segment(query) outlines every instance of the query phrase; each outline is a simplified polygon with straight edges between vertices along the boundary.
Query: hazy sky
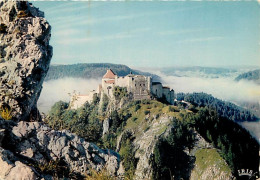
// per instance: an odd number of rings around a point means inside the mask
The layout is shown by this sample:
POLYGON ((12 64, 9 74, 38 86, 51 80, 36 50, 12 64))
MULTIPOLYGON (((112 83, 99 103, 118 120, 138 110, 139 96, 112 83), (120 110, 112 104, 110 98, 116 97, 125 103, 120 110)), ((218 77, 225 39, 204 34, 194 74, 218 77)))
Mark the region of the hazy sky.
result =
POLYGON ((200 2, 167 2, 163 1, 159 2, 82 2, 38 1, 33 3, 36 7, 45 12, 45 17, 52 26, 52 35, 51 44, 54 49, 53 64, 89 63, 98 62, 107 62, 125 64, 130 66, 155 67, 195 65, 202 66, 218 66, 249 65, 260 66, 260 6, 256 1, 240 2, 200 2))

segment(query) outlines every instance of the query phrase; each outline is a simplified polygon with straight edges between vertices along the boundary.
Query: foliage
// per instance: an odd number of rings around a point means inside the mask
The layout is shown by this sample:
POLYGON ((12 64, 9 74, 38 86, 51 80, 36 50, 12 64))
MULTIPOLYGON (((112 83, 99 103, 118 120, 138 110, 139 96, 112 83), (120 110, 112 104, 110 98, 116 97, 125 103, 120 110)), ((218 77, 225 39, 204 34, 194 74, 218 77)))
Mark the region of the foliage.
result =
POLYGON ((68 103, 67 103, 60 101, 56 103, 55 103, 53 107, 51 108, 47 122, 52 128, 59 129, 67 129, 74 133, 75 133, 80 136, 87 139, 89 141, 97 143, 100 143, 100 139, 102 134, 102 122, 99 120, 100 118, 98 114, 98 107, 95 103, 94 101, 90 104, 87 103, 82 107, 76 110, 74 110, 68 109, 68 103))
POLYGON ((58 160, 50 160, 49 162, 43 163, 39 163, 29 164, 32 166, 38 171, 42 173, 43 174, 48 174, 54 177, 54 179, 58 179, 62 178, 67 177, 71 179, 83 179, 83 176, 70 170, 65 161, 61 159, 56 159, 58 160))
POLYGON ((244 129, 236 123, 227 119, 228 118, 219 117, 215 111, 211 109, 205 108, 201 108, 196 114, 192 116, 188 116, 184 117, 186 121, 194 123, 194 127, 205 139, 214 144, 217 148, 221 150, 221 155, 227 162, 234 173, 236 173, 238 169, 247 168, 252 170, 256 173, 258 166, 258 153, 259 145, 257 141, 249 134, 249 132, 244 129))
POLYGON ((104 74, 105 74, 107 69, 113 69, 114 72, 119 76, 125 76, 129 74, 131 72, 134 74, 140 74, 148 76, 152 76, 154 80, 155 79, 159 81, 160 79, 157 75, 146 73, 131 69, 127 66, 118 64, 104 63, 80 63, 82 64, 62 65, 54 65, 50 66, 49 70, 45 79, 46 81, 48 80, 64 78, 66 77, 83 78, 87 79, 92 78, 97 79, 102 78, 104 74))
POLYGON ((190 162, 189 156, 184 153, 184 147, 189 147, 193 144, 194 138, 192 133, 192 129, 188 122, 182 122, 176 119, 173 119, 172 129, 167 137, 162 137, 158 141, 154 149, 154 153, 151 162, 154 170, 153 173, 153 179, 172 179, 173 174, 178 180, 182 178, 186 179, 188 175, 185 171, 189 166, 189 160, 190 162))
POLYGON ((101 103, 102 101, 101 108, 102 112, 105 112, 107 109, 107 107, 109 103, 109 97, 105 94, 103 94, 103 97, 101 103))
POLYGON ((5 24, 1 23, 0 26, 0 33, 6 33, 7 32, 6 28, 7 30, 7 26, 5 24))
POLYGON ((113 90, 113 94, 116 98, 120 99, 124 97, 127 97, 128 93, 127 94, 127 89, 128 88, 124 87, 115 86, 113 90))
POLYGON ((253 114, 249 112, 249 111, 239 107, 236 105, 232 103, 223 101, 213 97, 212 95, 209 95, 205 93, 194 93, 190 94, 178 93, 177 96, 177 100, 181 101, 182 100, 189 102, 193 105, 197 107, 205 107, 214 108, 220 116, 225 117, 231 120, 236 121, 256 121, 257 117, 253 114))
POLYGON ((11 109, 5 106, 6 107, 0 107, 0 115, 3 119, 8 120, 12 119, 11 110, 11 109))
POLYGON ((87 174, 85 180, 114 180, 115 178, 109 175, 109 173, 105 170, 104 169, 98 172, 92 169, 91 168, 90 173, 88 176, 87 174))
POLYGON ((121 147, 119 153, 122 159, 122 162, 125 169, 125 176, 130 179, 134 179, 133 178, 135 171, 137 163, 137 159, 135 158, 134 145, 132 144, 133 140, 133 136, 129 133, 124 133, 121 140, 121 147))
POLYGON ((24 18, 29 17, 29 13, 26 12, 26 10, 22 10, 18 12, 17 17, 20 18, 24 18))
MULTIPOLYGON (((196 168, 194 170, 198 177, 201 177, 203 172, 204 172, 208 169, 213 167, 214 166, 219 169, 219 173, 223 173, 230 174, 231 172, 230 168, 228 166, 224 160, 219 154, 216 149, 198 149, 195 154, 196 160, 195 164, 196 168)), ((213 173, 216 176, 212 177, 212 179, 216 179, 220 174, 213 173)))

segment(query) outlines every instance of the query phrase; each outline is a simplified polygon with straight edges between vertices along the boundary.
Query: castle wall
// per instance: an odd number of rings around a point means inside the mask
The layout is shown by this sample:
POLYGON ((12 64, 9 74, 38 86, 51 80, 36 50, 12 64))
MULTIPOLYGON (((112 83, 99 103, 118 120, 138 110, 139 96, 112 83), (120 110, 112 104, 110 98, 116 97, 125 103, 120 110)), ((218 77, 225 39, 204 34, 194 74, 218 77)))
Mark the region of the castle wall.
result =
POLYGON ((152 87, 152 93, 158 98, 162 98, 163 93, 162 84, 160 83, 155 83, 157 84, 153 84, 152 87))
POLYGON ((133 76, 129 76, 130 80, 129 82, 131 89, 130 87, 130 91, 133 95, 133 98, 137 100, 144 99, 150 99, 151 79, 151 77, 148 77, 140 75, 137 75, 133 76))
POLYGON ((102 79, 102 84, 98 86, 97 90, 90 93, 89 95, 81 96, 78 95, 73 101, 72 105, 71 106, 72 109, 76 109, 81 106, 86 102, 87 102, 91 103, 93 100, 93 96, 95 93, 100 94, 101 92, 101 98, 104 92, 109 98, 111 98, 115 95, 113 95, 113 90, 115 86, 123 87, 127 87, 127 92, 131 94, 134 100, 151 99, 151 95, 153 95, 157 98, 162 98, 164 95, 166 99, 170 104, 173 104, 174 100, 174 91, 169 89, 165 87, 163 88, 161 83, 159 82, 152 82, 152 78, 148 76, 138 75, 129 74, 129 75, 122 77, 118 77, 118 76, 114 74, 112 70, 108 70, 107 72, 102 79))
POLYGON ((76 95, 72 96, 71 100, 70 101, 70 108, 72 109, 76 109, 82 106, 87 102, 92 103, 94 94, 97 94, 95 93, 97 92, 93 91, 88 94, 90 95, 76 95))
POLYGON ((127 87, 128 91, 129 89, 129 82, 130 80, 128 76, 124 76, 126 77, 116 77, 115 81, 115 85, 118 86, 123 87, 127 87))

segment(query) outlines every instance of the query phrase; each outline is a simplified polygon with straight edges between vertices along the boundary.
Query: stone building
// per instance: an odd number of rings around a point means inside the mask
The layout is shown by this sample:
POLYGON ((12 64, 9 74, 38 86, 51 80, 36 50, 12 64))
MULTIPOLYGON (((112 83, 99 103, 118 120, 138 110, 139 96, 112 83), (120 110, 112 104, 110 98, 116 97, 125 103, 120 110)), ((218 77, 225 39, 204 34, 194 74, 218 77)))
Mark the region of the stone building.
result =
POLYGON ((131 73, 127 75, 122 77, 118 76, 110 69, 108 69, 106 73, 103 77, 102 80, 102 84, 99 85, 96 91, 92 91, 89 95, 74 95, 71 99, 70 108, 75 109, 81 106, 86 102, 87 102, 91 103, 93 99, 94 94, 100 95, 102 93, 106 94, 109 98, 113 98, 114 97, 113 92, 114 87, 118 86, 119 87, 124 87, 127 89, 127 93, 135 100, 150 99, 155 98, 159 99, 163 99, 164 98, 169 104, 173 104, 174 100, 174 90, 172 90, 168 87, 163 87, 163 85, 159 82, 152 82, 152 77, 148 76, 140 75, 136 75, 131 73))

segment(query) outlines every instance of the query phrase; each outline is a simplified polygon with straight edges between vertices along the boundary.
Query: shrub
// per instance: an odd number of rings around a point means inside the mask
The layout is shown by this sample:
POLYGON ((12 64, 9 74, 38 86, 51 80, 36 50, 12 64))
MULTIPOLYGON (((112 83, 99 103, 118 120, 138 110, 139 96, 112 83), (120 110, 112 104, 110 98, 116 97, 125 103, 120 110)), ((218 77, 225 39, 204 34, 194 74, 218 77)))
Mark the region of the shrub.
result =
POLYGON ((102 101, 101 108, 102 112, 105 112, 107 109, 107 107, 109 103, 109 97, 105 94, 104 93, 101 103, 102 101))
POLYGON ((144 113, 146 115, 147 115, 151 112, 149 110, 145 110, 144 113))
POLYGON ((11 110, 10 108, 6 107, 1 107, 0 110, 0 115, 3 119, 8 120, 12 119, 11 110))
POLYGON ((83 177, 81 174, 71 171, 69 167, 67 166, 66 162, 62 159, 61 159, 54 160, 50 160, 49 162, 43 163, 37 163, 29 164, 29 165, 34 167, 38 172, 41 172, 41 174, 48 174, 54 177, 52 178, 54 179, 63 179, 66 177, 70 179, 83 179, 83 177))
POLYGON ((135 106, 134 110, 137 111, 141 108, 140 104, 139 104, 135 105, 135 106))
POLYGON ((90 173, 88 176, 87 174, 85 180, 114 180, 114 179, 113 177, 109 175, 109 173, 105 170, 104 169, 98 172, 92 169, 91 168, 90 173))
POLYGON ((137 163, 137 159, 135 157, 134 147, 132 143, 131 137, 124 137, 128 139, 124 139, 122 138, 124 142, 122 142, 120 151, 119 152, 120 156, 122 157, 122 161, 125 168, 125 176, 130 179, 134 179, 133 178, 135 171, 137 163))
POLYGON ((1 23, 0 26, 0 33, 6 33, 7 31, 6 32, 7 26, 5 24, 1 23))
POLYGON ((17 17, 20 18, 24 18, 29 17, 29 15, 25 10, 21 10, 20 12, 19 10, 17 17))
POLYGON ((116 98, 120 98, 120 99, 124 97, 127 97, 128 93, 127 94, 127 89, 128 88, 124 87, 115 86, 113 90, 113 94, 116 98))

